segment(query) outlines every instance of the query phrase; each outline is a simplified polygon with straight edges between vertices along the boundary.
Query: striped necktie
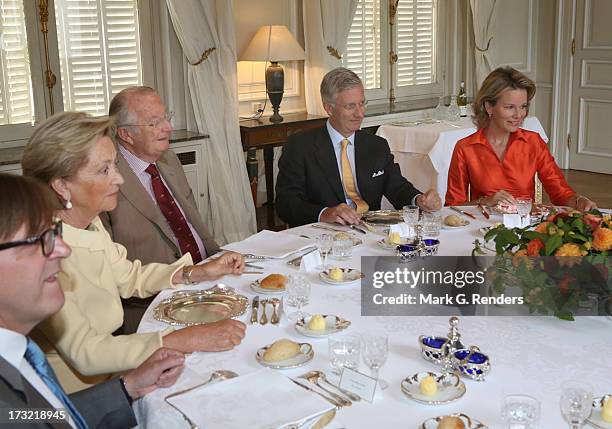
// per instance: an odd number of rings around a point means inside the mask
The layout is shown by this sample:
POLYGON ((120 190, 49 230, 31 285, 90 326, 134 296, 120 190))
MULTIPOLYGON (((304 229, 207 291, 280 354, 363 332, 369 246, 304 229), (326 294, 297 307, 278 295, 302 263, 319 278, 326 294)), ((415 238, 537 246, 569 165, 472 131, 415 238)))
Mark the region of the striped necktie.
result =
POLYGON ((72 418, 77 428, 82 429, 87 429, 88 427, 84 419, 61 387, 43 352, 35 342, 28 338, 25 358, 53 394, 61 401, 72 418))
POLYGON ((342 180, 344 189, 348 197, 355 203, 357 213, 363 213, 368 211, 369 206, 367 202, 363 200, 357 191, 354 178, 349 161, 347 151, 347 147, 349 143, 348 139, 342 139, 341 158, 342 180))

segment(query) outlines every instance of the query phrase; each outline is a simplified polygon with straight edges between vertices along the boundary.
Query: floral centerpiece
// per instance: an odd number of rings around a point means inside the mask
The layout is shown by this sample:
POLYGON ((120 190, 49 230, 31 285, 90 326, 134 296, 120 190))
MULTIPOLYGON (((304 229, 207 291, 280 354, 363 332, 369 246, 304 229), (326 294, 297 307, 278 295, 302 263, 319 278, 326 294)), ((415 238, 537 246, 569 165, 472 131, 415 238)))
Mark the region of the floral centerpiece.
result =
POLYGON ((485 241, 494 241, 497 257, 488 277, 493 282, 493 290, 498 293, 502 293, 507 285, 521 286, 524 300, 531 312, 546 314, 553 314, 562 319, 572 320, 579 308, 594 308, 600 312, 609 312, 612 289, 612 263, 609 255, 612 251, 612 216, 595 210, 584 213, 575 211, 554 213, 525 228, 507 228, 502 225, 492 229, 485 234, 485 241))

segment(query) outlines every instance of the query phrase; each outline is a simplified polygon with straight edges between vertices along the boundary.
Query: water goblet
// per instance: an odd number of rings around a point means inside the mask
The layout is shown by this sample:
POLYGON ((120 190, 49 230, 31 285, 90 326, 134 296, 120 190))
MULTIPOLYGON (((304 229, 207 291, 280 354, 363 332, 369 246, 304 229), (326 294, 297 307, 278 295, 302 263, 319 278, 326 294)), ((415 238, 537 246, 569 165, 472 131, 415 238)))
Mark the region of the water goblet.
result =
POLYGON ((410 229, 411 238, 415 235, 414 228, 417 223, 418 225, 419 217, 419 207, 415 205, 407 205, 402 208, 402 214, 404 222, 410 229))
POLYGON ((333 242, 333 238, 331 234, 320 234, 316 239, 316 245, 318 250, 323 258, 323 263, 317 269, 325 270, 327 267, 327 257, 331 250, 333 242))
POLYGON ((517 211, 520 216, 521 220, 521 227, 527 226, 527 219, 530 214, 532 206, 532 202, 531 198, 517 198, 516 201, 517 211))
POLYGON ((512 394, 506 396, 504 399, 502 409, 502 418, 505 424, 505 429, 537 429, 540 415, 540 402, 532 396, 519 394, 512 394))
POLYGON ((363 336, 362 346, 362 354, 364 362, 371 370, 372 377, 378 380, 378 385, 382 390, 386 389, 389 385, 385 380, 379 378, 379 371, 386 361, 388 354, 388 336, 383 333, 376 333, 372 334, 367 334, 363 336))
POLYGON ((307 305, 309 300, 311 285, 307 277, 301 274, 295 274, 290 276, 289 274, 286 285, 286 293, 283 299, 284 304, 290 307, 296 307, 297 311, 288 314, 288 319, 293 322, 294 322, 306 316, 307 314, 301 311, 302 306, 307 305))
POLYGON ((358 371, 361 345, 361 340, 359 336, 350 334, 339 334, 328 337, 328 341, 330 365, 333 373, 337 375, 341 374, 344 367, 347 367, 358 371))
POLYGON ((561 392, 560 407, 563 418, 569 425, 570 429, 577 429, 581 428, 586 420, 590 415, 592 411, 592 387, 586 383, 575 381, 568 381, 561 384, 561 392))

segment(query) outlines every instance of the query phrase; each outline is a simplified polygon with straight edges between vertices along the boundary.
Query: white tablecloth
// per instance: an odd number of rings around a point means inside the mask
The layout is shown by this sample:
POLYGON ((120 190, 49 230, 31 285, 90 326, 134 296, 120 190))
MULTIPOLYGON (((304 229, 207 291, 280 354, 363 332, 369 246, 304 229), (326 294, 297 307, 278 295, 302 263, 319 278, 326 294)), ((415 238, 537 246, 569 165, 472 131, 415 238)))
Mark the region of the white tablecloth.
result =
MULTIPOLYGON (((418 345, 418 335, 423 334, 447 335, 448 317, 362 317, 360 307, 360 285, 332 286, 321 282, 316 275, 311 274, 312 288, 310 304, 304 310, 313 313, 337 314, 351 321, 348 332, 359 333, 382 329, 389 333, 390 355, 381 372, 381 377, 390 382, 390 387, 377 395, 373 404, 362 401, 339 411, 330 428, 415 428, 427 418, 454 412, 463 412, 487 424, 492 429, 502 427, 500 411, 503 396, 512 393, 522 393, 534 396, 542 402, 541 429, 567 428, 561 417, 559 409, 560 383, 567 379, 583 380, 593 384, 596 394, 612 393, 612 321, 605 317, 582 317, 574 322, 561 321, 551 317, 460 317, 460 331, 466 344, 475 344, 491 357, 492 369, 485 382, 477 382, 465 379, 467 393, 456 402, 441 406, 422 405, 405 397, 399 388, 402 378, 424 370, 437 370, 437 367, 421 358, 418 345)), ((301 337, 284 317, 279 326, 248 325, 245 341, 232 351, 219 353, 193 353, 186 361, 187 368, 175 387, 156 391, 136 403, 134 407, 141 427, 162 429, 188 427, 180 415, 163 402, 163 397, 171 392, 200 382, 216 369, 229 369, 244 375, 260 368, 254 357, 258 348, 283 337, 312 343, 315 351, 315 359, 306 366, 283 372, 289 376, 296 376, 313 369, 329 370, 327 340, 301 337)), ((478 214, 476 220, 462 230, 443 230, 439 255, 467 255, 475 238, 481 238, 477 229, 500 219, 495 216, 486 221, 478 214)), ((360 255, 390 255, 391 251, 381 249, 376 243, 381 237, 369 232, 368 235, 357 234, 365 243, 355 248, 354 257, 342 266, 360 268, 360 255)), ((244 275, 240 277, 229 276, 220 280, 251 299, 255 296, 248 284, 263 275, 244 275)), ((140 332, 165 329, 166 325, 153 319, 152 310, 160 300, 170 295, 173 291, 163 291, 147 311, 140 326, 140 332)), ((259 263, 265 267, 265 271, 291 273, 297 270, 286 265, 286 260, 272 260, 259 263)), ((324 231, 304 226, 286 232, 314 237, 324 231)), ((208 288, 215 282, 206 282, 188 289, 208 288)), ((360 371, 370 373, 362 361, 360 371)), ((250 311, 240 319, 246 321, 250 311)), ((444 208, 443 215, 452 213, 444 208)))
MULTIPOLYGON (((457 122, 443 122, 432 124, 423 124, 416 126, 397 126, 389 124, 381 125, 376 133, 388 141, 391 151, 400 167, 403 175, 416 187, 423 192, 431 188, 436 189, 444 202, 447 187, 448 173, 454 147, 457 141, 475 132, 475 128, 470 118, 462 118, 457 122)), ((529 117, 524 120, 523 128, 539 133, 544 140, 548 142, 546 134, 539 121, 536 117, 529 117)), ((390 208, 387 202, 383 208, 390 208)))

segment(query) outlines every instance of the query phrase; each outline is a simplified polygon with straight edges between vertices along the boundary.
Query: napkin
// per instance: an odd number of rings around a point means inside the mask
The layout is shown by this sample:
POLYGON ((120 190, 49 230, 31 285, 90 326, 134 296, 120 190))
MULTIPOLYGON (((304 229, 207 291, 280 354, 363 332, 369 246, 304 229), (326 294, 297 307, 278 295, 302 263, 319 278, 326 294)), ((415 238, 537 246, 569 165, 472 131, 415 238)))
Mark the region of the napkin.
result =
POLYGON ((391 225, 390 228, 389 235, 395 232, 399 233, 400 237, 403 238, 407 238, 411 236, 411 230, 412 228, 405 223, 397 223, 399 224, 391 225))
POLYGON ((274 370, 267 368, 235 378, 209 385, 172 398, 168 400, 199 426, 208 429, 267 429, 283 427, 291 423, 297 423, 321 414, 334 408, 333 405, 314 393, 297 386, 287 377, 274 370))
POLYGON ((313 246, 312 240, 285 233, 266 230, 262 231, 249 237, 242 241, 228 244, 222 247, 222 249, 245 254, 253 254, 266 257, 282 259, 296 252, 313 246))

